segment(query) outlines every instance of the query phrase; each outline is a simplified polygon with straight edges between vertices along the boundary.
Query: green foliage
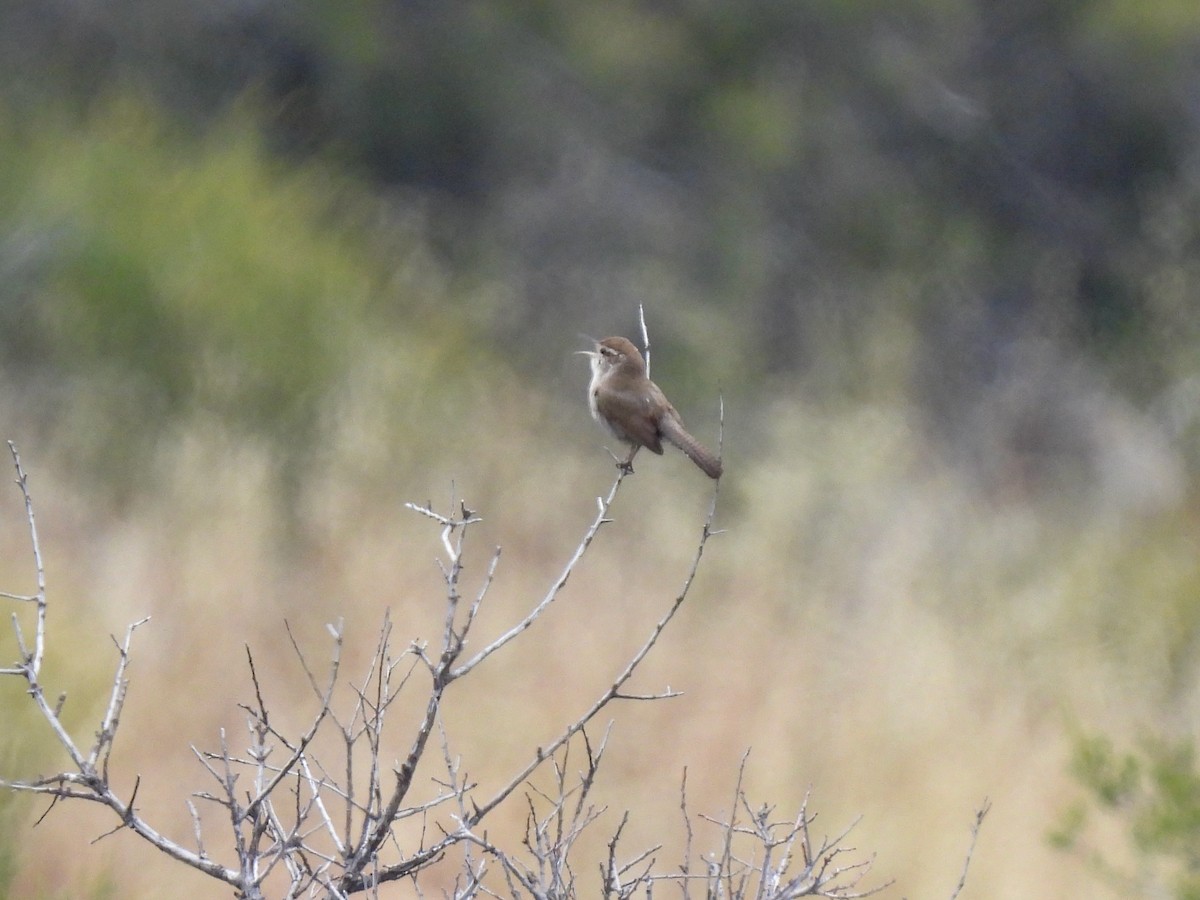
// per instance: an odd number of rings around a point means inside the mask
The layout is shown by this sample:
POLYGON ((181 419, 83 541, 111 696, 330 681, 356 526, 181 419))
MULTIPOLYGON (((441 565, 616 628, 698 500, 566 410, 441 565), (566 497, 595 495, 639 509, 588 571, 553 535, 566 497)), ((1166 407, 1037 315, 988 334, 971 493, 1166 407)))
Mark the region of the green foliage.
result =
POLYGON ((177 417, 201 413, 242 433, 274 441, 285 454, 311 439, 324 396, 343 378, 362 335, 369 332, 387 269, 372 257, 360 210, 365 206, 352 185, 320 165, 283 167, 266 152, 251 113, 239 109, 199 139, 173 125, 145 103, 124 95, 100 104, 83 122, 47 115, 3 129, 0 152, 5 171, 0 243, 23 248, 21 276, 0 289, 0 365, 41 403, 43 415, 72 425, 78 448, 111 470, 132 464, 177 417))
POLYGON ((169 402, 191 395, 213 404, 251 406, 247 419, 285 416, 274 404, 327 377, 342 323, 360 315, 371 290, 363 258, 321 226, 333 200, 323 172, 282 172, 267 158, 249 120, 233 120, 196 145, 181 139, 146 107, 126 99, 101 107, 78 132, 42 128, 34 140, 15 150, 37 161, 19 206, 56 245, 42 298, 48 301, 46 342, 57 365, 91 367, 98 356, 161 386, 169 402))
POLYGON ((1200 33, 1200 9, 1189 0, 1157 0, 1153 3, 1137 4, 1126 3, 1121 0, 1097 0, 1089 11, 1089 28, 1105 40, 1133 45, 1148 56, 1155 55, 1169 59, 1177 52, 1189 53, 1200 33))
MULTIPOLYGON (((418 196, 465 277, 505 281, 507 305, 497 331, 531 335, 521 361, 535 367, 565 318, 587 328, 631 322, 636 300, 649 300, 669 321, 720 322, 722 365, 752 387, 763 374, 842 366, 852 379, 862 351, 823 355, 822 348, 886 312, 908 316, 919 340, 917 366, 951 417, 961 417, 977 398, 940 396, 943 383, 968 391, 994 377, 1008 343, 1028 333, 1083 345, 1149 394, 1173 383, 1172 359, 1190 359, 1191 344, 1166 359, 1147 347, 1165 321, 1151 310, 1163 276, 1178 282, 1195 269, 1193 243, 1168 265, 1146 226, 1159 200, 1186 192, 1199 121, 1188 103, 1200 17, 1189 0, 1136 4, 1111 0, 1000 4, 972 0, 764 3, 748 11, 713 3, 644 4, 541 0, 484 4, 296 4, 219 7, 161 0, 139 18, 118 7, 80 10, 20 0, 0 7, 0 96, 22 109, 84 104, 119 85, 135 84, 197 132, 191 136, 152 134, 125 157, 147 178, 129 197, 179 196, 182 211, 206 212, 186 185, 204 170, 235 176, 217 186, 271 196, 298 177, 305 195, 329 172, 274 173, 236 106, 249 93, 262 98, 262 127, 283 159, 337 158, 379 188, 418 196), (159 176, 184 182, 164 191, 159 176)), ((255 410, 281 421, 303 421, 309 408, 286 388, 309 386, 329 361, 321 336, 274 349, 266 329, 260 370, 237 371, 255 410)), ((146 301, 160 286, 118 242, 84 249, 69 274, 76 283, 103 269, 141 328, 153 328, 165 357, 187 352, 190 330, 146 301)), ((154 384, 168 408, 195 389, 187 367, 154 384)), ((62 127, 39 142, 50 158, 93 140, 62 127)), ((7 171, 39 173, 41 159, 24 159, 7 171)), ((281 250, 306 243, 300 235, 273 235, 281 250)), ((270 231, 246 220, 251 246, 270 231)))
POLYGON ((1137 758, 1129 754, 1121 755, 1116 754, 1109 740, 1103 737, 1085 738, 1079 739, 1072 765, 1073 774, 1083 785, 1094 793, 1102 805, 1112 808, 1118 807, 1127 802, 1136 791, 1141 773, 1137 758))
POLYGON ((1066 608, 1075 638, 1104 649, 1105 656, 1128 673, 1125 688, 1171 707, 1189 694, 1195 682, 1197 648, 1200 644, 1200 557, 1197 534, 1187 512, 1142 520, 1136 527, 1126 527, 1111 539, 1078 536, 1072 556, 1059 558, 1060 569, 1070 588, 1066 608))
POLYGON ((1049 834, 1050 843, 1062 850, 1084 851, 1099 874, 1126 889, 1152 894, 1154 885, 1165 885, 1176 900, 1200 899, 1200 776, 1192 742, 1148 741, 1140 752, 1121 752, 1104 736, 1080 736, 1077 740, 1070 769, 1096 810, 1115 821, 1126 834, 1133 870, 1128 872, 1107 843, 1103 850, 1084 850, 1093 814, 1087 800, 1071 804, 1060 816, 1059 824, 1049 834))

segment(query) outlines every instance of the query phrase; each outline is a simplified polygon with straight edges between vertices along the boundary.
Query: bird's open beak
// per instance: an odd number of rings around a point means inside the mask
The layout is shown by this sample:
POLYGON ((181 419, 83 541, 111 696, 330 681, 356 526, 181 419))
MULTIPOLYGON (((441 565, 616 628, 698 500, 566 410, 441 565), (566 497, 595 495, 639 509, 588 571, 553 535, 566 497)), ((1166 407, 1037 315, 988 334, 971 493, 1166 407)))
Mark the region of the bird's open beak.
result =
POLYGON ((586 355, 595 358, 598 354, 597 348, 599 344, 599 341, 589 335, 583 333, 579 333, 579 337, 591 344, 592 349, 575 351, 575 355, 586 355))

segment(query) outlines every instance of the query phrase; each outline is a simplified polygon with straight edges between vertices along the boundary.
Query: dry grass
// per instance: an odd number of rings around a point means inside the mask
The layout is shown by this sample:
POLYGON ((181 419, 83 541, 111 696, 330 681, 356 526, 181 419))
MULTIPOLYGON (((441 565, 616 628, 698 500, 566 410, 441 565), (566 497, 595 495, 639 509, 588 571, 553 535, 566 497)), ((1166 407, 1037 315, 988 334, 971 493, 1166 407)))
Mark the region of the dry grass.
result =
MULTIPOLYGON (((686 766, 690 809, 718 815, 728 808, 739 758, 748 746, 747 795, 791 815, 811 787, 819 826, 834 832, 861 814, 852 844, 878 856, 875 872, 897 882, 888 896, 948 897, 957 879, 975 810, 986 796, 992 800, 964 897, 1009 898, 1099 896, 1101 888, 1075 860, 1049 849, 1045 831, 1073 791, 1065 771, 1069 721, 1094 722, 1119 734, 1162 715, 1163 694, 1153 687, 1156 659, 1122 669, 1095 639, 1104 623, 1086 618, 1086 591, 1102 583, 1114 549, 1153 529, 1187 533, 1172 511, 1138 519, 1065 520, 1046 511, 1053 505, 985 492, 937 461, 901 409, 821 416, 789 408, 777 411, 758 457, 731 451, 720 525, 730 529, 710 546, 695 593, 638 678, 641 690, 682 689, 680 699, 618 707, 598 795, 610 808, 589 845, 595 859, 626 808, 633 812, 625 846, 664 844, 659 860, 673 865, 683 842, 678 786, 686 766)), ((583 440, 572 449, 515 438, 455 444, 426 468, 390 473, 367 464, 341 467, 336 446, 322 477, 308 487, 302 524, 283 541, 269 492, 269 460, 209 432, 185 434, 162 458, 162 490, 111 516, 57 487, 62 461, 25 447, 46 551, 52 602, 52 689, 69 688, 84 733, 111 670, 108 635, 147 613, 154 618, 135 638, 131 694, 117 744, 118 784, 142 776, 138 808, 173 837, 188 842, 191 827, 182 801, 206 782, 188 746, 215 747, 218 728, 244 734, 236 703, 250 698, 243 646, 250 645, 278 710, 302 720, 312 703, 283 634, 286 618, 314 657, 327 655, 324 622, 346 618, 346 672, 361 672, 385 609, 391 609, 399 641, 435 637, 441 614, 435 531, 399 501, 449 498, 441 473, 459 470, 458 489, 486 518, 469 551, 472 575, 481 578, 494 541, 505 552, 478 639, 497 633, 541 596, 576 543, 610 474, 604 455, 583 440)), ((527 635, 449 696, 448 733, 473 778, 497 783, 602 690, 679 589, 699 528, 708 487, 685 459, 643 459, 579 574, 527 635)), ((108 878, 122 897, 224 897, 222 888, 157 856, 126 832, 88 843, 113 825, 100 811, 66 804, 20 836, 14 896, 82 896, 108 878)), ((0 587, 21 591, 30 575, 21 509, 14 491, 0 500, 0 587)), ((4 710, 21 706, 15 684, 0 684, 4 710)), ((517 833, 524 813, 516 804, 502 823, 517 833)), ((397 723, 393 756, 404 753, 408 738, 397 723)), ((581 872, 590 893, 595 867, 581 872)))

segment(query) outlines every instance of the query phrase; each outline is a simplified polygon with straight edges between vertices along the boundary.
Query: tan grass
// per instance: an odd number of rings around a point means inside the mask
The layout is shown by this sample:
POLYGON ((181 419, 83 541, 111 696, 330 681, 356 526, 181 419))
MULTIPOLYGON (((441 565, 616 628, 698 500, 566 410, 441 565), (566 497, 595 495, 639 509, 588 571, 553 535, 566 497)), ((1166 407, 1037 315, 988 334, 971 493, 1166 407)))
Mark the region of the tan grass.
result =
MULTIPOLYGON (((821 418, 791 407, 777 410, 760 453, 730 453, 721 536, 710 546, 695 593, 635 682, 640 690, 683 689, 677 700, 618 706, 598 796, 611 808, 583 849, 596 859, 624 809, 632 811, 626 847, 661 843, 663 868, 676 864, 682 843, 678 782, 686 766, 690 810, 719 816, 728 809, 738 760, 748 747, 747 794, 790 817, 811 787, 819 827, 834 833, 861 814, 852 845, 877 855, 878 881, 896 878, 893 896, 947 897, 957 879, 976 807, 992 799, 965 896, 1010 898, 1103 896, 1077 860, 1049 849, 1044 835, 1074 791, 1066 771, 1069 721, 1100 722, 1113 733, 1130 733, 1137 722, 1112 712, 1110 684, 1156 668, 1119 670, 1091 637, 1103 626, 1080 619, 1125 528, 1056 522, 1032 504, 989 497, 934 460, 902 410, 871 409, 821 418), (1086 583, 1069 574, 1089 565, 1097 569, 1086 583)), ((577 541, 611 472, 603 454, 584 441, 585 454, 518 437, 447 443, 442 459, 387 477, 385 453, 344 471, 336 454, 308 488, 300 527, 285 541, 269 491, 270 459, 207 430, 185 433, 163 457, 164 489, 111 517, 57 488, 53 457, 34 469, 33 482, 50 570, 55 682, 95 707, 112 669, 109 635, 144 614, 154 618, 135 638, 131 694, 115 752, 119 785, 140 777, 139 809, 175 839, 191 839, 184 798, 206 782, 188 746, 215 747, 222 726, 236 744, 245 731, 235 703, 251 699, 243 646, 249 645, 281 715, 302 722, 313 703, 286 638, 285 618, 314 662, 328 658, 325 622, 346 619, 346 672, 358 678, 385 610, 391 608, 399 643, 436 637, 441 614, 435 530, 399 505, 402 499, 446 501, 450 485, 427 474, 458 471, 458 488, 486 519, 469 544, 470 586, 478 583, 495 542, 505 551, 477 640, 499 633, 546 590, 577 541)), ((527 635, 450 693, 446 721, 452 744, 481 785, 497 784, 600 692, 670 602, 687 569, 709 487, 681 458, 642 459, 581 571, 527 635)), ((88 843, 115 824, 98 811, 66 803, 21 838, 16 896, 82 896, 108 876, 122 897, 225 897, 223 889, 151 852, 126 832, 88 843)), ((20 589, 28 566, 19 504, 13 495, 2 506, 0 573, 7 588, 20 589)), ((1161 712, 1161 693, 1113 688, 1143 722, 1161 712)), ((515 845, 525 811, 516 803, 490 829, 491 838, 515 845)), ((208 810, 210 851, 219 852, 222 821, 208 810)), ((407 749, 407 730, 397 721, 393 757, 407 749)), ((4 709, 20 706, 20 693, 2 684, 4 709)), ((595 864, 581 868, 585 897, 594 889, 595 864)))

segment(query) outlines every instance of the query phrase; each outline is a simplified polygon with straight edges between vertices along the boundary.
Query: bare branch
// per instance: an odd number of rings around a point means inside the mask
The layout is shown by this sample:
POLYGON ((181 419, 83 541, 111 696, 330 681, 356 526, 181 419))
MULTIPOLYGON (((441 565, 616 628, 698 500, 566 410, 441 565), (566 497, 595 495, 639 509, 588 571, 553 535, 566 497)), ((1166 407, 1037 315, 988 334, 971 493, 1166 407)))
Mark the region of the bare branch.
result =
POLYGON ((94 744, 88 756, 86 765, 88 769, 93 769, 102 755, 102 777, 107 781, 109 757, 128 687, 128 681, 124 678, 129 661, 129 648, 134 630, 149 621, 148 616, 128 626, 124 640, 120 645, 113 640, 118 649, 119 659, 112 686, 109 703, 94 744))
POLYGON ((3 595, 10 599, 37 602, 37 619, 35 631, 35 648, 31 657, 25 657, 23 650, 24 662, 29 665, 32 679, 36 680, 39 676, 45 648, 46 618, 47 607, 45 573, 31 495, 28 488, 28 477, 23 468, 15 442, 7 441, 17 475, 16 480, 23 497, 35 566, 36 582, 36 592, 32 598, 9 594, 3 595))
MULTIPOLYGON (((315 737, 322 723, 330 711, 330 706, 338 675, 342 645, 339 627, 327 684, 325 690, 320 696, 320 704, 308 728, 292 748, 292 755, 278 770, 272 779, 259 790, 244 812, 246 818, 254 818, 260 805, 272 794, 284 778, 288 776, 303 757, 307 748, 315 737)), ((259 712, 256 716, 264 728, 268 728, 268 713, 259 690, 257 677, 255 674, 254 681, 259 704, 259 712)), ((252 656, 249 661, 253 672, 252 656)), ((290 627, 287 632, 291 638, 290 627)), ((293 638, 293 647, 297 646, 293 638)))
MULTIPOLYGON (((218 750, 192 752, 216 784, 186 800, 196 848, 188 851, 155 831, 136 810, 140 776, 126 801, 110 785, 108 767, 127 692, 133 633, 146 619, 130 624, 118 650, 109 701, 92 745, 82 752, 59 720, 63 698, 52 708, 37 675, 44 641, 44 582, 39 573, 38 596, 0 594, 6 600, 38 603, 42 611, 29 651, 15 615, 14 630, 23 661, 2 673, 23 678, 32 701, 71 759, 70 770, 2 785, 51 798, 50 809, 61 799, 100 803, 113 811, 118 823, 96 840, 127 827, 162 852, 234 887, 239 898, 265 900, 268 879, 274 896, 343 898, 356 894, 378 896, 384 883, 407 878, 421 898, 423 872, 441 861, 459 864, 452 887, 454 897, 573 898, 585 893, 579 873, 598 873, 603 897, 617 900, 650 895, 663 882, 687 898, 693 885, 709 898, 780 900, 807 896, 846 899, 871 896, 889 885, 864 886, 873 862, 845 844, 857 820, 832 837, 814 837, 807 793, 796 816, 778 819, 771 804, 751 805, 743 791, 749 750, 740 760, 727 815, 699 816, 697 829, 688 810, 686 769, 679 787, 686 838, 682 862, 669 873, 655 872, 660 844, 624 852, 631 814, 623 811, 598 866, 580 868, 575 857, 583 836, 609 813, 593 796, 611 735, 611 719, 597 743, 594 722, 618 701, 664 700, 681 695, 675 689, 631 690, 632 679, 690 593, 713 530, 720 482, 714 480, 712 498, 680 590, 605 686, 577 716, 479 801, 461 756, 452 749, 444 718, 447 687, 524 633, 561 592, 608 517, 626 473, 619 472, 566 565, 528 613, 466 662, 461 661, 471 629, 496 577, 500 550, 491 555, 482 584, 467 603, 462 589, 467 531, 482 519, 463 505, 451 516, 409 503, 409 507, 439 525, 446 603, 438 641, 416 641, 393 651, 391 613, 385 615, 362 681, 348 683, 348 704, 338 702, 345 628, 341 620, 328 626, 332 646, 327 672, 313 666, 286 622, 288 636, 317 706, 301 729, 285 729, 247 646, 253 700, 242 706, 250 745, 234 749, 221 729, 218 750), (384 725, 402 691, 408 697, 421 684, 417 720, 406 732, 407 753, 390 765, 384 725), (522 802, 526 805, 524 843, 513 849, 484 830, 484 822, 500 805, 522 802), (210 858, 198 801, 217 804, 228 824, 226 864, 210 858), (435 731, 441 748, 441 770, 428 779, 432 795, 418 795, 416 776, 435 731), (711 853, 700 847, 711 826, 716 827, 711 853), (332 759, 318 737, 332 737, 332 759)), ((961 876, 950 900, 960 896, 988 803, 977 815, 961 876)), ((37 540, 25 480, 14 451, 33 543, 37 540)))
POLYGON ((965 886, 968 872, 982 824, 991 807, 990 802, 986 797, 975 813, 975 819, 972 825, 970 841, 958 882, 951 894, 949 900, 956 900, 965 886))
MULTIPOLYGON (((471 822, 472 826, 502 801, 550 756, 577 734, 606 706, 620 695, 620 688, 628 681, 657 642, 660 635, 675 615, 686 598, 695 577, 706 544, 711 534, 711 523, 715 514, 718 480, 714 484, 713 501, 704 525, 691 567, 680 592, 667 612, 653 628, 649 636, 610 685, 585 712, 559 734, 547 747, 538 749, 533 759, 489 800, 479 806, 471 822)), ((597 519, 585 540, 589 540, 595 529, 599 527, 597 519)), ((613 488, 614 493, 624 476, 619 474, 613 488)), ((577 551, 576 558, 581 554, 581 550, 577 551)))
POLYGON ((639 303, 638 310, 643 346, 643 354, 646 371, 646 378, 650 377, 650 357, 651 347, 649 335, 644 312, 644 305, 639 303))
POLYGON ((607 516, 622 483, 628 473, 620 469, 606 497, 597 499, 598 511, 572 556, 556 580, 538 604, 520 621, 452 673, 452 678, 459 678, 468 673, 489 656, 510 642, 529 627, 544 610, 556 599, 602 526, 610 521, 607 516))

